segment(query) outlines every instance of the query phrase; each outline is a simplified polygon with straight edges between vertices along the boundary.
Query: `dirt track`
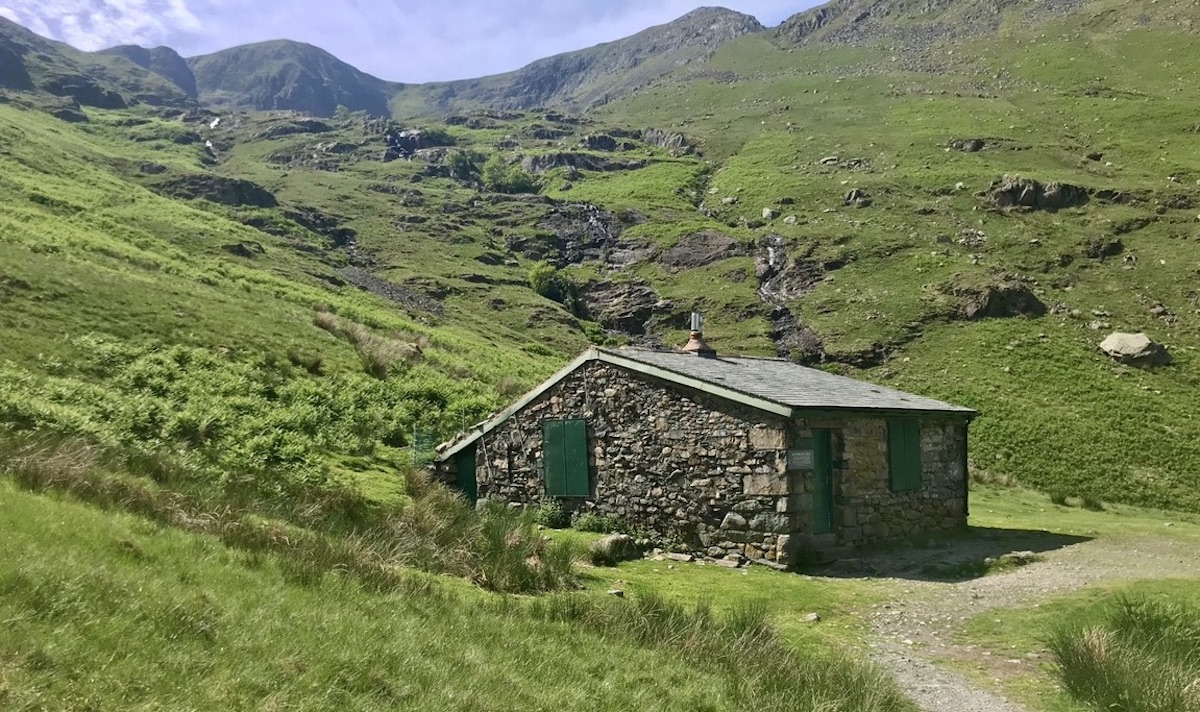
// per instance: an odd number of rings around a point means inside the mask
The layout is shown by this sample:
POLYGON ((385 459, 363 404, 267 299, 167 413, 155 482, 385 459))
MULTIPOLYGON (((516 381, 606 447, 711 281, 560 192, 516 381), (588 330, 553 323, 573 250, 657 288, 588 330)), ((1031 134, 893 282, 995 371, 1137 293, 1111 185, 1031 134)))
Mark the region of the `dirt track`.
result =
POLYGON ((895 587, 896 596, 871 610, 872 660, 892 673, 904 691, 927 712, 1021 712, 1028 708, 1005 698, 996 688, 986 689, 945 665, 946 660, 960 660, 983 666, 994 680, 1025 674, 1046 655, 1042 650, 1013 650, 1010 655, 996 655, 955 641, 955 634, 969 620, 988 610, 1028 606, 1093 585, 1133 580, 1178 577, 1200 577, 1200 548, 1192 543, 1165 538, 1108 538, 1086 539, 1037 533, 993 530, 962 542, 932 549, 882 555, 841 563, 834 569, 846 575, 869 575, 895 587), (1035 551, 1042 559, 1012 571, 959 582, 931 581, 930 571, 1013 551, 1035 551))

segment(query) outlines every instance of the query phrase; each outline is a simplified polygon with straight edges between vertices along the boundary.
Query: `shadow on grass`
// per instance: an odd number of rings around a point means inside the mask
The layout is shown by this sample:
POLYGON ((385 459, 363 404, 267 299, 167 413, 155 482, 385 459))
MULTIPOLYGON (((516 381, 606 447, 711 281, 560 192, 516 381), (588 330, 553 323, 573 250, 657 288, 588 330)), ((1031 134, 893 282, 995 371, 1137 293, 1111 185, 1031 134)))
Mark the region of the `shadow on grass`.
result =
POLYGON ((1042 560, 1044 553, 1090 541, 1091 537, 1078 536, 1043 531, 972 526, 955 532, 935 535, 897 544, 872 547, 829 563, 804 568, 805 573, 832 578, 883 577, 935 581, 963 581, 1012 570, 1042 560))

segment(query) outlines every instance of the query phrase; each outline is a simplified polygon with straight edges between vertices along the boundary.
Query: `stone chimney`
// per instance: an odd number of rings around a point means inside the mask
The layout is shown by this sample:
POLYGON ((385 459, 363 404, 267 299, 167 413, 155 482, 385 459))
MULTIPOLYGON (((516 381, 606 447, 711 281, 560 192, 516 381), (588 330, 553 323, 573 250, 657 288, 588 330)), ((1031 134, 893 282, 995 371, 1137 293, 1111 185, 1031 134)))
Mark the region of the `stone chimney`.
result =
POLYGON ((702 357, 712 358, 716 356, 716 351, 704 342, 702 333, 703 319, 699 313, 693 312, 691 316, 691 328, 689 340, 682 348, 683 351, 689 353, 702 357))

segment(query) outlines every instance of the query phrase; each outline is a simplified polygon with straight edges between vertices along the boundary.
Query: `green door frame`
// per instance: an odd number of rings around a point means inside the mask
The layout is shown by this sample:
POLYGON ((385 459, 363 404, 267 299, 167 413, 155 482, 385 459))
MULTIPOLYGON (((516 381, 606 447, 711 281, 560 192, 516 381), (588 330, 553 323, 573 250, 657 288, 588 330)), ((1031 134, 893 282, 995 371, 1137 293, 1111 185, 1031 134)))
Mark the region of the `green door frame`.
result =
POLYGON ((833 479, 831 429, 815 428, 811 430, 813 447, 813 513, 812 534, 827 534, 833 532, 833 479))
POLYGON ((476 468, 476 444, 472 443, 455 454, 456 483, 468 501, 474 504, 478 498, 478 488, 476 468))

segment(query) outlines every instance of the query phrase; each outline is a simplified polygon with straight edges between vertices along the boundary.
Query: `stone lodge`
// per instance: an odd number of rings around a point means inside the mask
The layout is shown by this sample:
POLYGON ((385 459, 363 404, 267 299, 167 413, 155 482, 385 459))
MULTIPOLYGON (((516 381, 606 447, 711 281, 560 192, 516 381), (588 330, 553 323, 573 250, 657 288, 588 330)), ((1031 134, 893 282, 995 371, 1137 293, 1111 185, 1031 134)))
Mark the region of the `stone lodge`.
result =
POLYGON ((554 497, 573 510, 590 510, 622 520, 664 545, 722 559, 752 559, 780 566, 792 566, 804 555, 965 526, 967 513, 967 430, 973 410, 774 359, 717 356, 695 333, 684 351, 592 348, 513 405, 441 449, 435 464, 442 479, 458 485, 468 497, 534 505, 554 497))

